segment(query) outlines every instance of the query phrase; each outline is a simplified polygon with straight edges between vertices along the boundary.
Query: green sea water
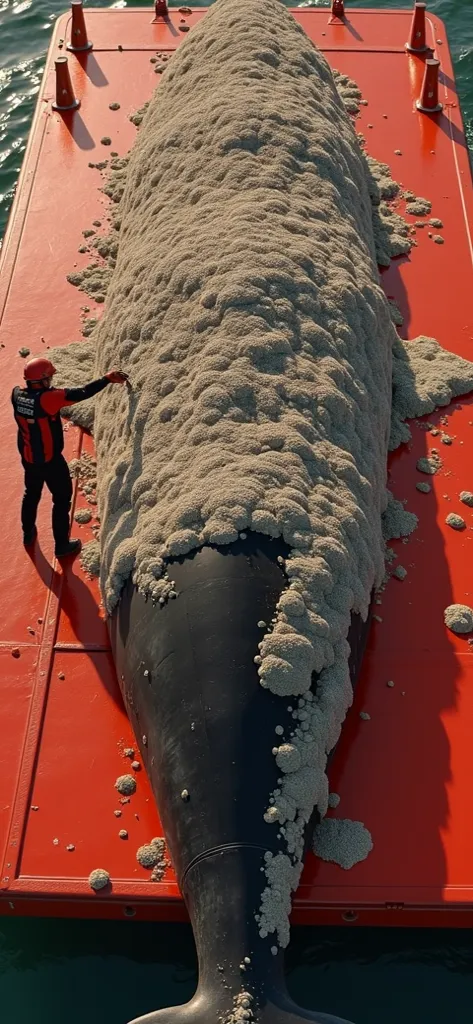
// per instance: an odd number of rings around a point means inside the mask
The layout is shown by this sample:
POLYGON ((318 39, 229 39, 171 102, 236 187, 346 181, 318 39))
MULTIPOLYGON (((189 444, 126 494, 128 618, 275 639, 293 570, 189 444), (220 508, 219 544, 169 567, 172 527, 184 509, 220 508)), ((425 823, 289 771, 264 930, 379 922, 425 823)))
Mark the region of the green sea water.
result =
MULTIPOLYGON (((192 996, 197 976, 192 935, 187 926, 108 922, 0 918, 0 1022, 16 1024, 125 1024, 131 1017, 162 1006, 183 1002, 192 996)), ((473 1024, 473 935, 467 930, 334 929, 296 928, 287 954, 288 983, 295 999, 303 1005, 345 1017, 362 1024, 473 1024)), ((65 0, 0 0, 0 239, 4 231, 19 172, 42 75, 53 22, 65 7, 65 0)), ((446 22, 469 144, 473 148, 473 0, 430 0, 429 8, 446 22)), ((359 0, 363 7, 395 8, 405 5, 399 0, 359 0)), ((111 6, 127 6, 121 0, 111 6)))

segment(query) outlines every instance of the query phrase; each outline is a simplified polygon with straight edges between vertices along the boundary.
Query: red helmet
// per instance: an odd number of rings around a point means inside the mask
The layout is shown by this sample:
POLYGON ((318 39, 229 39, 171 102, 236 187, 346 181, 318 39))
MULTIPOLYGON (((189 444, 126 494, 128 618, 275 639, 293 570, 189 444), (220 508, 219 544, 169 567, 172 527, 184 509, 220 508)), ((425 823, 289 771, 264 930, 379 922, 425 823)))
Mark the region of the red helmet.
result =
POLYGON ((56 372, 54 365, 47 359, 42 357, 36 357, 27 362, 24 369, 24 378, 26 381, 37 382, 53 376, 56 372))

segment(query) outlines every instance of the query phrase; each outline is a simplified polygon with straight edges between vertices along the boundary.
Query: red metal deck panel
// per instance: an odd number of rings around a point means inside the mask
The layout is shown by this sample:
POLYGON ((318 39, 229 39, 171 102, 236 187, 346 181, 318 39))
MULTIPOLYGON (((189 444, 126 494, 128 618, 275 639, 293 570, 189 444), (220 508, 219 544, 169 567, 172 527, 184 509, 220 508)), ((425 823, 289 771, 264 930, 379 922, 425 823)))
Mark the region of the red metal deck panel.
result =
MULTIPOLYGON (((339 921, 347 910, 362 923, 473 923, 473 795, 470 784, 470 737, 473 726, 473 658, 466 640, 445 632, 442 609, 454 601, 472 603, 471 565, 473 513, 458 501, 459 490, 472 488, 473 400, 467 398, 448 410, 448 432, 455 440, 449 448, 430 437, 421 423, 413 425, 413 441, 390 459, 390 487, 419 517, 419 528, 407 544, 392 542, 409 573, 405 581, 390 580, 377 611, 383 621, 374 623, 362 677, 331 766, 331 788, 342 796, 337 815, 363 820, 373 833, 374 849, 367 860, 348 872, 308 857, 294 912, 295 921, 339 921), (440 448, 444 464, 428 496, 416 492, 416 460, 431 444, 440 448), (444 525, 448 511, 461 511, 469 527, 460 535, 444 525), (358 718, 362 709, 370 711, 371 721, 358 718)), ((123 747, 134 744, 115 678, 96 582, 86 579, 77 562, 63 571, 52 562, 48 501, 43 501, 40 524, 42 551, 31 560, 21 546, 18 516, 22 470, 16 457, 7 385, 0 412, 4 435, 12 439, 0 452, 4 489, 3 524, 10 555, 3 565, 0 598, 0 701, 3 739, 0 756, 0 857, 4 848, 0 911, 115 916, 125 913, 167 919, 183 916, 182 902, 171 870, 158 885, 135 862, 135 848, 161 831, 145 772, 140 773, 137 793, 117 820, 115 778, 126 770, 123 747), (106 866, 113 879, 112 892, 97 896, 88 888, 87 875, 93 867, 106 866), (119 827, 129 830, 128 841, 118 839, 119 827)), ((66 274, 86 258, 77 253, 83 230, 107 211, 99 173, 87 164, 128 150, 136 132, 127 117, 149 97, 157 81, 149 56, 158 48, 172 49, 185 37, 179 28, 204 16, 202 8, 187 17, 172 9, 169 21, 154 23, 152 10, 88 10, 85 15, 94 53, 68 58, 80 111, 61 117, 50 110, 54 91, 53 60, 66 29, 67 15, 58 21, 2 256, 0 291, 1 358, 6 385, 17 383, 23 366, 16 350, 23 344, 33 351, 79 339, 81 306, 101 309, 66 282, 66 274), (111 148, 100 145, 104 134, 112 138, 111 148), (120 102, 119 112, 109 111, 110 102, 120 102)), ((442 116, 425 117, 415 111, 424 62, 403 52, 412 13, 350 9, 344 26, 323 10, 296 9, 293 14, 335 67, 356 79, 367 101, 356 127, 366 136, 369 153, 390 164, 397 181, 433 202, 432 214, 444 221, 445 246, 435 246, 426 229, 417 231, 417 248, 383 272, 383 284, 404 311, 403 337, 431 334, 460 355, 472 358, 473 188, 445 31, 439 19, 429 18, 428 31, 442 61, 442 116)), ((72 427, 67 430, 66 455, 93 450, 91 440, 72 427)), ((89 540, 90 526, 74 528, 89 540)))
POLYGON ((113 858, 113 891, 136 896, 176 898, 178 893, 172 874, 162 883, 149 883, 150 872, 141 868, 135 858, 136 850, 154 836, 163 834, 145 772, 136 772, 138 783, 137 792, 123 804, 113 784, 119 775, 131 772, 130 761, 123 752, 126 747, 136 746, 122 703, 110 652, 55 651, 48 697, 48 708, 38 754, 33 788, 19 870, 21 880, 31 886, 36 883, 56 894, 72 890, 77 894, 91 893, 86 880, 92 869, 113 858), (122 840, 118 835, 120 828, 128 831, 128 840, 122 840), (121 810, 121 818, 113 816, 116 809, 121 810), (71 843, 75 848, 72 852, 66 849, 71 843))

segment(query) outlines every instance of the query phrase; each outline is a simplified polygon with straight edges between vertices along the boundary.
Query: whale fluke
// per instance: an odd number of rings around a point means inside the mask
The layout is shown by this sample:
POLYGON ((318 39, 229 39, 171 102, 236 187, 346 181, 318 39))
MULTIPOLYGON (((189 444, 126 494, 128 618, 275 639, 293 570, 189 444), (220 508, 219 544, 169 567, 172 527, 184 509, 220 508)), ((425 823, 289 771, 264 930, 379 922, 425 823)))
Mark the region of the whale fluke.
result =
MULTIPOLYGON (((218 1009, 213 1009, 212 1004, 202 995, 197 995, 185 1005, 162 1009, 134 1019, 130 1024, 211 1024, 218 1021, 233 1023, 242 1020, 242 1024, 247 1020, 231 1016, 222 1016, 218 1009)), ((252 1019, 264 1024, 297 1024, 307 1020, 313 1024, 351 1024, 344 1018, 324 1013, 314 1012, 299 1007, 287 997, 276 1004, 270 1000, 263 1006, 257 1017, 252 1019)))

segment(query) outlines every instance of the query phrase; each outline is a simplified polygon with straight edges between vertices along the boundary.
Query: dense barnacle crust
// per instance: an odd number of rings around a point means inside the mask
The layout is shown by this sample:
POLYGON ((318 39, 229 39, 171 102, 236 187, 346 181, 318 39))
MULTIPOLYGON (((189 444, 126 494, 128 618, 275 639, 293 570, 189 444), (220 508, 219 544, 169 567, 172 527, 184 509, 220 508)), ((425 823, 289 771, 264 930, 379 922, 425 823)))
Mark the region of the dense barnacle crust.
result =
POLYGON ((452 604, 445 609, 444 614, 445 625, 453 632, 459 634, 469 633, 473 631, 473 609, 469 606, 462 604, 452 604))
MULTIPOLYGON (((393 401, 390 448, 395 449, 400 443, 408 441, 411 436, 409 426, 403 421, 432 412, 438 407, 445 406, 455 397, 469 392, 473 387, 473 363, 453 354, 439 344, 434 338, 420 336, 412 341, 404 342, 396 338, 393 353, 393 401)), ((422 468, 422 472, 432 472, 427 468, 422 468)))
POLYGON ((145 868, 155 868, 161 864, 164 874, 164 856, 165 844, 164 839, 157 837, 148 844, 143 845, 137 850, 136 857, 139 864, 145 868))
POLYGON ((120 794, 127 796, 134 794, 136 790, 136 781, 134 777, 128 774, 118 777, 115 783, 115 787, 120 794))
POLYGON ((104 869, 99 868, 93 870, 90 874, 88 879, 90 887, 95 891, 99 891, 109 885, 110 881, 110 874, 104 869))
POLYGON ((326 818, 316 826, 314 832, 313 849, 317 856, 324 860, 331 861, 348 870, 357 863, 365 859, 371 851, 373 847, 371 835, 362 822, 349 819, 326 818))
MULTIPOLYGON (((230 543, 245 527, 285 539, 293 546, 332 576, 340 545, 345 548, 334 609, 320 600, 323 619, 349 615, 350 605, 366 607, 366 594, 383 564, 380 516, 384 506, 385 455, 390 403, 391 351, 395 332, 378 278, 373 230, 370 173, 326 63, 280 3, 265 0, 257 7, 246 0, 236 12, 219 0, 179 48, 146 112, 127 170, 117 262, 107 298, 109 308, 94 334, 101 368, 119 362, 132 374, 134 393, 111 391, 97 403, 96 443, 100 461, 99 497, 102 514, 102 583, 109 612, 131 572, 141 590, 152 595, 166 559, 208 542, 230 543), (348 552, 344 538, 346 523, 353 533, 348 552), (178 196, 179 217, 168 216, 178 196), (192 107, 183 100, 192 91, 192 107)), ((270 644, 275 660, 288 656, 304 666, 302 688, 310 686, 312 632, 304 620, 301 628, 281 630, 270 644)), ((261 672, 270 687, 284 688, 277 665, 265 651, 261 672)), ((329 658, 328 648, 315 661, 329 658)))

